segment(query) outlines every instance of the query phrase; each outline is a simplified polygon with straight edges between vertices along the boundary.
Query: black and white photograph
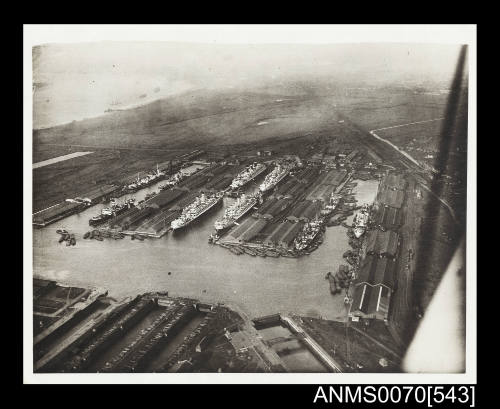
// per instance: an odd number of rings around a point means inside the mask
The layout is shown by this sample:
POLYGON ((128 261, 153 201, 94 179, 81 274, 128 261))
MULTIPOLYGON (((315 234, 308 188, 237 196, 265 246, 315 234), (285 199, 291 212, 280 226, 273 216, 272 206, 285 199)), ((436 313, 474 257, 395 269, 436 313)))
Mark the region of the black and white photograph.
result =
POLYGON ((133 382, 143 378, 151 382, 326 382, 351 381, 418 382, 475 377, 476 361, 476 186, 476 27, 472 25, 225 25, 32 25, 24 25, 24 298, 24 383, 133 382))

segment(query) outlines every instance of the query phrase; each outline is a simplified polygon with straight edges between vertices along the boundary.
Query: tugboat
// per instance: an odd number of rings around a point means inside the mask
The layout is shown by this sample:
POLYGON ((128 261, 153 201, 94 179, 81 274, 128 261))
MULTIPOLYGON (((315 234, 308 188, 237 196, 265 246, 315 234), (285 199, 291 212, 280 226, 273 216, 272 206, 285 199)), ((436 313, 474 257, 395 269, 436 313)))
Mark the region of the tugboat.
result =
POLYGON ((110 206, 106 208, 102 209, 100 214, 91 218, 89 221, 89 226, 95 226, 99 225, 112 218, 124 212, 134 206, 135 198, 127 199, 123 204, 117 204, 115 199, 111 199, 110 206))

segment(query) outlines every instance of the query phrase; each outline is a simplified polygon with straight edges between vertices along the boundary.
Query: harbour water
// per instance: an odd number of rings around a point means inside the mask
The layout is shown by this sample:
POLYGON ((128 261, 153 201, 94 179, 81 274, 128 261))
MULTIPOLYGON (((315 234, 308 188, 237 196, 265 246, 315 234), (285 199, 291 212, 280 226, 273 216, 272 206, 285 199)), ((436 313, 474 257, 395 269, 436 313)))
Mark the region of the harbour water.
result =
MULTIPOLYGON (((74 285, 103 287, 109 291, 110 296, 120 298, 150 291, 168 291, 170 295, 196 298, 208 302, 220 302, 235 307, 252 317, 281 312, 342 321, 347 317, 342 294, 331 296, 327 281, 323 279, 327 271, 334 271, 344 262, 342 255, 349 247, 345 228, 339 226, 327 228, 323 243, 311 255, 298 258, 265 258, 242 255, 238 256, 219 246, 208 244, 208 237, 213 231, 214 221, 222 216, 224 209, 234 200, 225 198, 224 206, 206 215, 198 222, 176 235, 169 234, 160 239, 132 240, 128 237, 122 240, 106 239, 102 242, 83 239, 83 234, 91 229, 88 224, 89 219, 100 212, 105 205, 100 204, 41 229, 33 229, 33 271, 36 276, 74 285), (67 246, 58 243, 59 235, 54 231, 63 227, 76 235, 76 246, 67 246)), ((354 190, 359 204, 370 203, 375 199, 378 181, 357 181, 358 185, 354 190)), ((136 200, 141 200, 147 193, 157 190, 159 183, 134 194, 136 200)))

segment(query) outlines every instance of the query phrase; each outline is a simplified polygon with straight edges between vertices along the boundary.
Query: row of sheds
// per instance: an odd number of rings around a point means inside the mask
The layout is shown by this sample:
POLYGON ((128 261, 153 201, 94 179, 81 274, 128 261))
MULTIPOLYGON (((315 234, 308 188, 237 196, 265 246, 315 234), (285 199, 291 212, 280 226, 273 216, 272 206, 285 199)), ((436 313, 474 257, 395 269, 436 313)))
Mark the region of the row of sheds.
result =
POLYGON ((391 294, 394 288, 395 282, 395 261, 384 257, 379 257, 375 255, 368 255, 365 260, 358 273, 356 280, 351 308, 349 313, 351 317, 375 318, 387 321, 391 294))

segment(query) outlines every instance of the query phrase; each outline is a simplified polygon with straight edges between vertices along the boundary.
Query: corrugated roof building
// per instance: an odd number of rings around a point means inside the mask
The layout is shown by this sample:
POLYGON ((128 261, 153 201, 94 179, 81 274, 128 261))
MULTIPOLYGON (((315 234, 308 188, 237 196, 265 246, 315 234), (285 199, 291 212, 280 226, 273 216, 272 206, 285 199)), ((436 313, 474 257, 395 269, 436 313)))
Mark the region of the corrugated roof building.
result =
POLYGON ((385 185, 391 189, 402 190, 404 190, 407 184, 407 183, 403 175, 393 174, 395 173, 392 173, 388 174, 384 181, 385 185))
POLYGON ((356 281, 356 286, 362 283, 366 283, 372 285, 383 285, 392 290, 394 287, 395 276, 394 278, 395 265, 395 261, 384 257, 378 257, 370 253, 365 259, 358 273, 356 281))
POLYGON ((378 319, 386 321, 388 317, 391 294, 389 289, 382 285, 377 285, 373 286, 367 283, 363 283, 355 288, 352 302, 349 313, 349 317, 359 317, 373 319, 378 319))
POLYGON ((387 231, 383 232, 379 230, 373 230, 369 232, 367 239, 367 253, 370 254, 370 253, 389 257, 393 258, 396 256, 399 244, 399 235, 392 231, 387 231))
POLYGON ((402 222, 402 213, 401 209, 399 209, 392 207, 384 206, 380 206, 375 217, 376 224, 388 230, 396 230, 401 226, 402 222))
POLYGON ((279 241, 278 244, 284 247, 288 248, 292 245, 295 238, 302 229, 303 225, 302 221, 297 223, 293 223, 291 229, 290 227, 279 241))
POLYGON ((404 200, 404 191, 398 190, 394 190, 387 188, 379 191, 378 195, 377 200, 380 204, 400 209, 404 200))
POLYGON ((146 206, 153 207, 160 209, 165 207, 170 204, 175 200, 186 193, 184 190, 176 189, 170 189, 164 190, 159 192, 156 196, 152 198, 147 201, 146 206))

